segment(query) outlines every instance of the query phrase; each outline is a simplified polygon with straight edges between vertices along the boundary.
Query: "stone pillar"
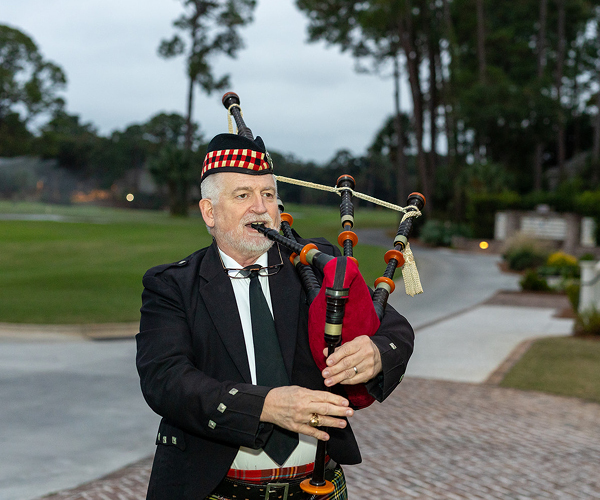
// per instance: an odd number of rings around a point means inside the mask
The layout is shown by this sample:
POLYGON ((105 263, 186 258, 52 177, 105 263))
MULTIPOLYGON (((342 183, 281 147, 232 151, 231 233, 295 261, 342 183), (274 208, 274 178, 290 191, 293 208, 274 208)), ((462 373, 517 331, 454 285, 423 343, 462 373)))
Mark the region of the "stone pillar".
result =
POLYGON ((511 210, 506 212, 506 234, 507 238, 509 238, 521 229, 520 224, 520 218, 521 214, 517 211, 511 210))
POLYGON ((562 215, 566 223, 566 233, 563 245, 563 248, 566 253, 573 254, 577 251, 576 250, 580 243, 580 236, 581 217, 575 214, 571 213, 566 213, 562 215))
POLYGON ((500 211, 495 213, 494 236, 494 240, 499 241, 504 241, 507 239, 506 222, 507 217, 506 212, 500 211))
POLYGON ((600 262, 594 261, 580 261, 579 264, 581 270, 580 285, 580 291, 578 311, 579 312, 595 308, 600 310, 600 279, 597 278, 600 271, 600 262))
POLYGON ((596 223, 593 217, 582 217, 580 230, 581 234, 580 245, 585 248, 594 248, 596 245, 596 223))

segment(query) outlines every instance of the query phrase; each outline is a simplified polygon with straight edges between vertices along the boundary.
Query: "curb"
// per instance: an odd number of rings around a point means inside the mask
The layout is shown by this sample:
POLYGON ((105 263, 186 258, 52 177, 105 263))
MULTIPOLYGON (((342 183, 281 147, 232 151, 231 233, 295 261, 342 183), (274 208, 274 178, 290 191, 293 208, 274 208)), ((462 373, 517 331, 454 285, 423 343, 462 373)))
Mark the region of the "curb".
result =
POLYGON ((94 324, 68 324, 64 325, 26 324, 0 323, 0 340, 71 340, 75 337, 92 340, 103 340, 132 339, 139 332, 139 323, 116 323, 94 324))
POLYGON ((524 341, 517 345, 509 355, 486 380, 481 384, 486 385, 490 385, 497 386, 501 383, 505 376, 530 348, 534 342, 544 337, 539 337, 537 338, 532 338, 524 341))

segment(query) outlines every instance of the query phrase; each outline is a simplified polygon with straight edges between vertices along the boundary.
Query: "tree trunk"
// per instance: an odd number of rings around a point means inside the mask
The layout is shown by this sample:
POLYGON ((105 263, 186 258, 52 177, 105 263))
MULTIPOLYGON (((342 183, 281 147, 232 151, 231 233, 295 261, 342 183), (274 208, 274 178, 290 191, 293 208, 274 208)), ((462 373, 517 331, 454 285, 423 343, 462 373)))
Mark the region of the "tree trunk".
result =
MULTIPOLYGON (((600 90, 598 90, 596 96, 596 101, 597 113, 595 117, 592 156, 593 167, 592 182, 597 183, 600 179, 599 171, 600 169, 600 90)), ((600 82, 600 70, 597 74, 597 82, 600 82)))
MULTIPOLYGON (((431 188, 432 180, 428 175, 425 153, 423 146, 424 127, 423 118, 423 98, 420 83, 418 58, 415 51, 411 50, 407 54, 416 54, 412 60, 409 55, 407 63, 409 74, 409 79, 413 103, 413 115, 417 147, 417 167, 424 195, 428 201, 431 199, 431 188)), ((431 209, 432 204, 428 202, 427 206, 431 209)))
POLYGON ((444 35, 448 43, 449 56, 448 71, 448 78, 446 78, 442 58, 439 59, 442 88, 442 99, 443 103, 445 132, 447 140, 447 165, 449 169, 453 160, 457 154, 457 142, 455 120, 454 115, 453 78, 458 62, 458 55, 451 50, 456 46, 454 32, 448 0, 443 0, 444 31, 444 35))
POLYGON ((477 49, 479 72, 479 79, 481 83, 485 83, 487 70, 486 65, 485 37, 484 12, 483 0, 476 0, 477 22, 477 49))
POLYGON ((542 170, 543 162, 543 156, 544 146, 542 142, 538 142, 535 147, 534 158, 534 191, 542 191, 542 178, 543 174, 542 170))
POLYGON ((565 144, 565 136, 564 113, 562 107, 562 81, 564 74, 564 62, 566 45, 565 34, 565 0, 557 0, 558 14, 558 47, 557 58, 556 81, 557 98, 559 106, 559 114, 557 140, 557 161, 559 173, 559 179, 564 181, 565 171, 565 159, 566 155, 565 144))
POLYGON ((451 159, 455 157, 457 152, 456 147, 456 137, 454 115, 453 108, 449 98, 451 91, 449 87, 450 85, 448 81, 443 80, 442 85, 444 130, 447 140, 447 166, 451 164, 451 159))
POLYGON ((436 179, 437 163, 437 149, 438 131, 437 122, 439 99, 437 85, 437 72, 436 61, 437 53, 436 46, 437 40, 433 39, 434 35, 434 31, 432 28, 428 42, 429 74, 429 119, 431 144, 429 158, 429 174, 432 179, 436 179))
POLYGON ((411 17, 411 2, 407 2, 404 19, 400 19, 398 25, 400 41, 406 57, 413 104, 413 114, 415 130, 417 151, 417 168, 423 193, 428 202, 425 209, 430 213, 432 209, 433 180, 429 177, 423 145, 423 97, 420 83, 419 64, 419 60, 418 52, 413 41, 413 37, 411 17))
MULTIPOLYGON (((539 30, 537 52, 537 75, 541 87, 543 75, 546 64, 546 35, 547 13, 547 4, 548 0, 540 0, 539 30)), ((535 147, 534 158, 534 191, 541 191, 542 187, 543 167, 543 155, 544 145, 542 141, 538 140, 535 147)))
POLYGON ((404 152, 404 133, 402 123, 402 118, 400 104, 401 81, 400 66, 397 52, 394 58, 394 78, 395 94, 394 92, 395 115, 394 126, 397 139, 396 142, 396 166, 397 204, 403 206, 407 198, 408 193, 407 184, 406 159, 404 152))
POLYGON ((548 0, 540 0, 539 29, 537 49, 537 76, 540 81, 543 76, 546 63, 546 36, 547 14, 547 6, 548 0))
POLYGON ((188 88, 187 107, 186 121, 185 142, 185 149, 190 152, 192 148, 193 133, 192 116, 193 108, 194 88, 195 82, 194 78, 190 75, 188 88))
MULTIPOLYGON (((477 52, 478 58, 479 80, 481 84, 485 85, 487 70, 486 62, 485 39, 486 39, 485 24, 484 9, 483 0, 476 0, 477 30, 477 52)), ((483 133, 476 129, 474 139, 474 153, 475 163, 482 163, 481 153, 482 151, 482 146, 486 146, 488 142, 488 137, 483 133)))
POLYGON ((198 74, 198 70, 193 70, 191 62, 195 52, 198 41, 199 20, 208 13, 209 5, 202 1, 194 0, 193 5, 195 10, 190 19, 190 53, 188 57, 188 73, 189 79, 187 105, 185 143, 185 149, 191 152, 193 144, 193 123, 192 119, 194 95, 194 89, 198 74))
MULTIPOLYGON (((572 99, 570 100, 569 113, 574 122, 573 139, 573 157, 577 156, 581 150, 581 122, 578 110, 578 103, 582 100, 582 96, 579 94, 580 88, 577 78, 573 78, 573 86, 572 99)), ((576 59, 577 74, 583 74, 584 70, 580 66, 579 61, 576 59)))
POLYGON ((188 217, 188 189, 187 184, 172 179, 168 184, 169 202, 170 214, 174 216, 179 216, 188 217))

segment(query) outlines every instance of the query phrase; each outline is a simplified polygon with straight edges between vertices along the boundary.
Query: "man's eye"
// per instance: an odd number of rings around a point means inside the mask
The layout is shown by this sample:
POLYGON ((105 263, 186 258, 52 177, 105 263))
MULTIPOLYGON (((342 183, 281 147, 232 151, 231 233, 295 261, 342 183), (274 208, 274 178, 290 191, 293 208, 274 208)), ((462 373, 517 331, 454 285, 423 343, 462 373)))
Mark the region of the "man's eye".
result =
POLYGON ((274 198, 274 193, 268 192, 264 193, 263 192, 263 196, 264 196, 268 198, 274 198))
POLYGON ((237 195, 237 198, 242 199, 244 199, 248 197, 249 196, 245 193, 237 195))

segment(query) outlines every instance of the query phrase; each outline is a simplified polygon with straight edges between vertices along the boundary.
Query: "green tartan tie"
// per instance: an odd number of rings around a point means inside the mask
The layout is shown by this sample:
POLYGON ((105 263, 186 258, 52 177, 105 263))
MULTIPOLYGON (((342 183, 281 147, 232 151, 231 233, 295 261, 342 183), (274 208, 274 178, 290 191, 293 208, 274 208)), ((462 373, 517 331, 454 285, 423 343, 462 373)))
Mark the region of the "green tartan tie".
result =
MULTIPOLYGON (((285 367, 278 340, 272 315, 261 287, 259 279, 259 272, 260 266, 255 265, 244 268, 248 271, 250 279, 249 294, 252 329, 255 357, 257 384, 274 387, 289 386, 289 379, 285 367)), ((282 466, 298 444, 298 434, 274 425, 274 430, 263 449, 276 463, 282 466)))

